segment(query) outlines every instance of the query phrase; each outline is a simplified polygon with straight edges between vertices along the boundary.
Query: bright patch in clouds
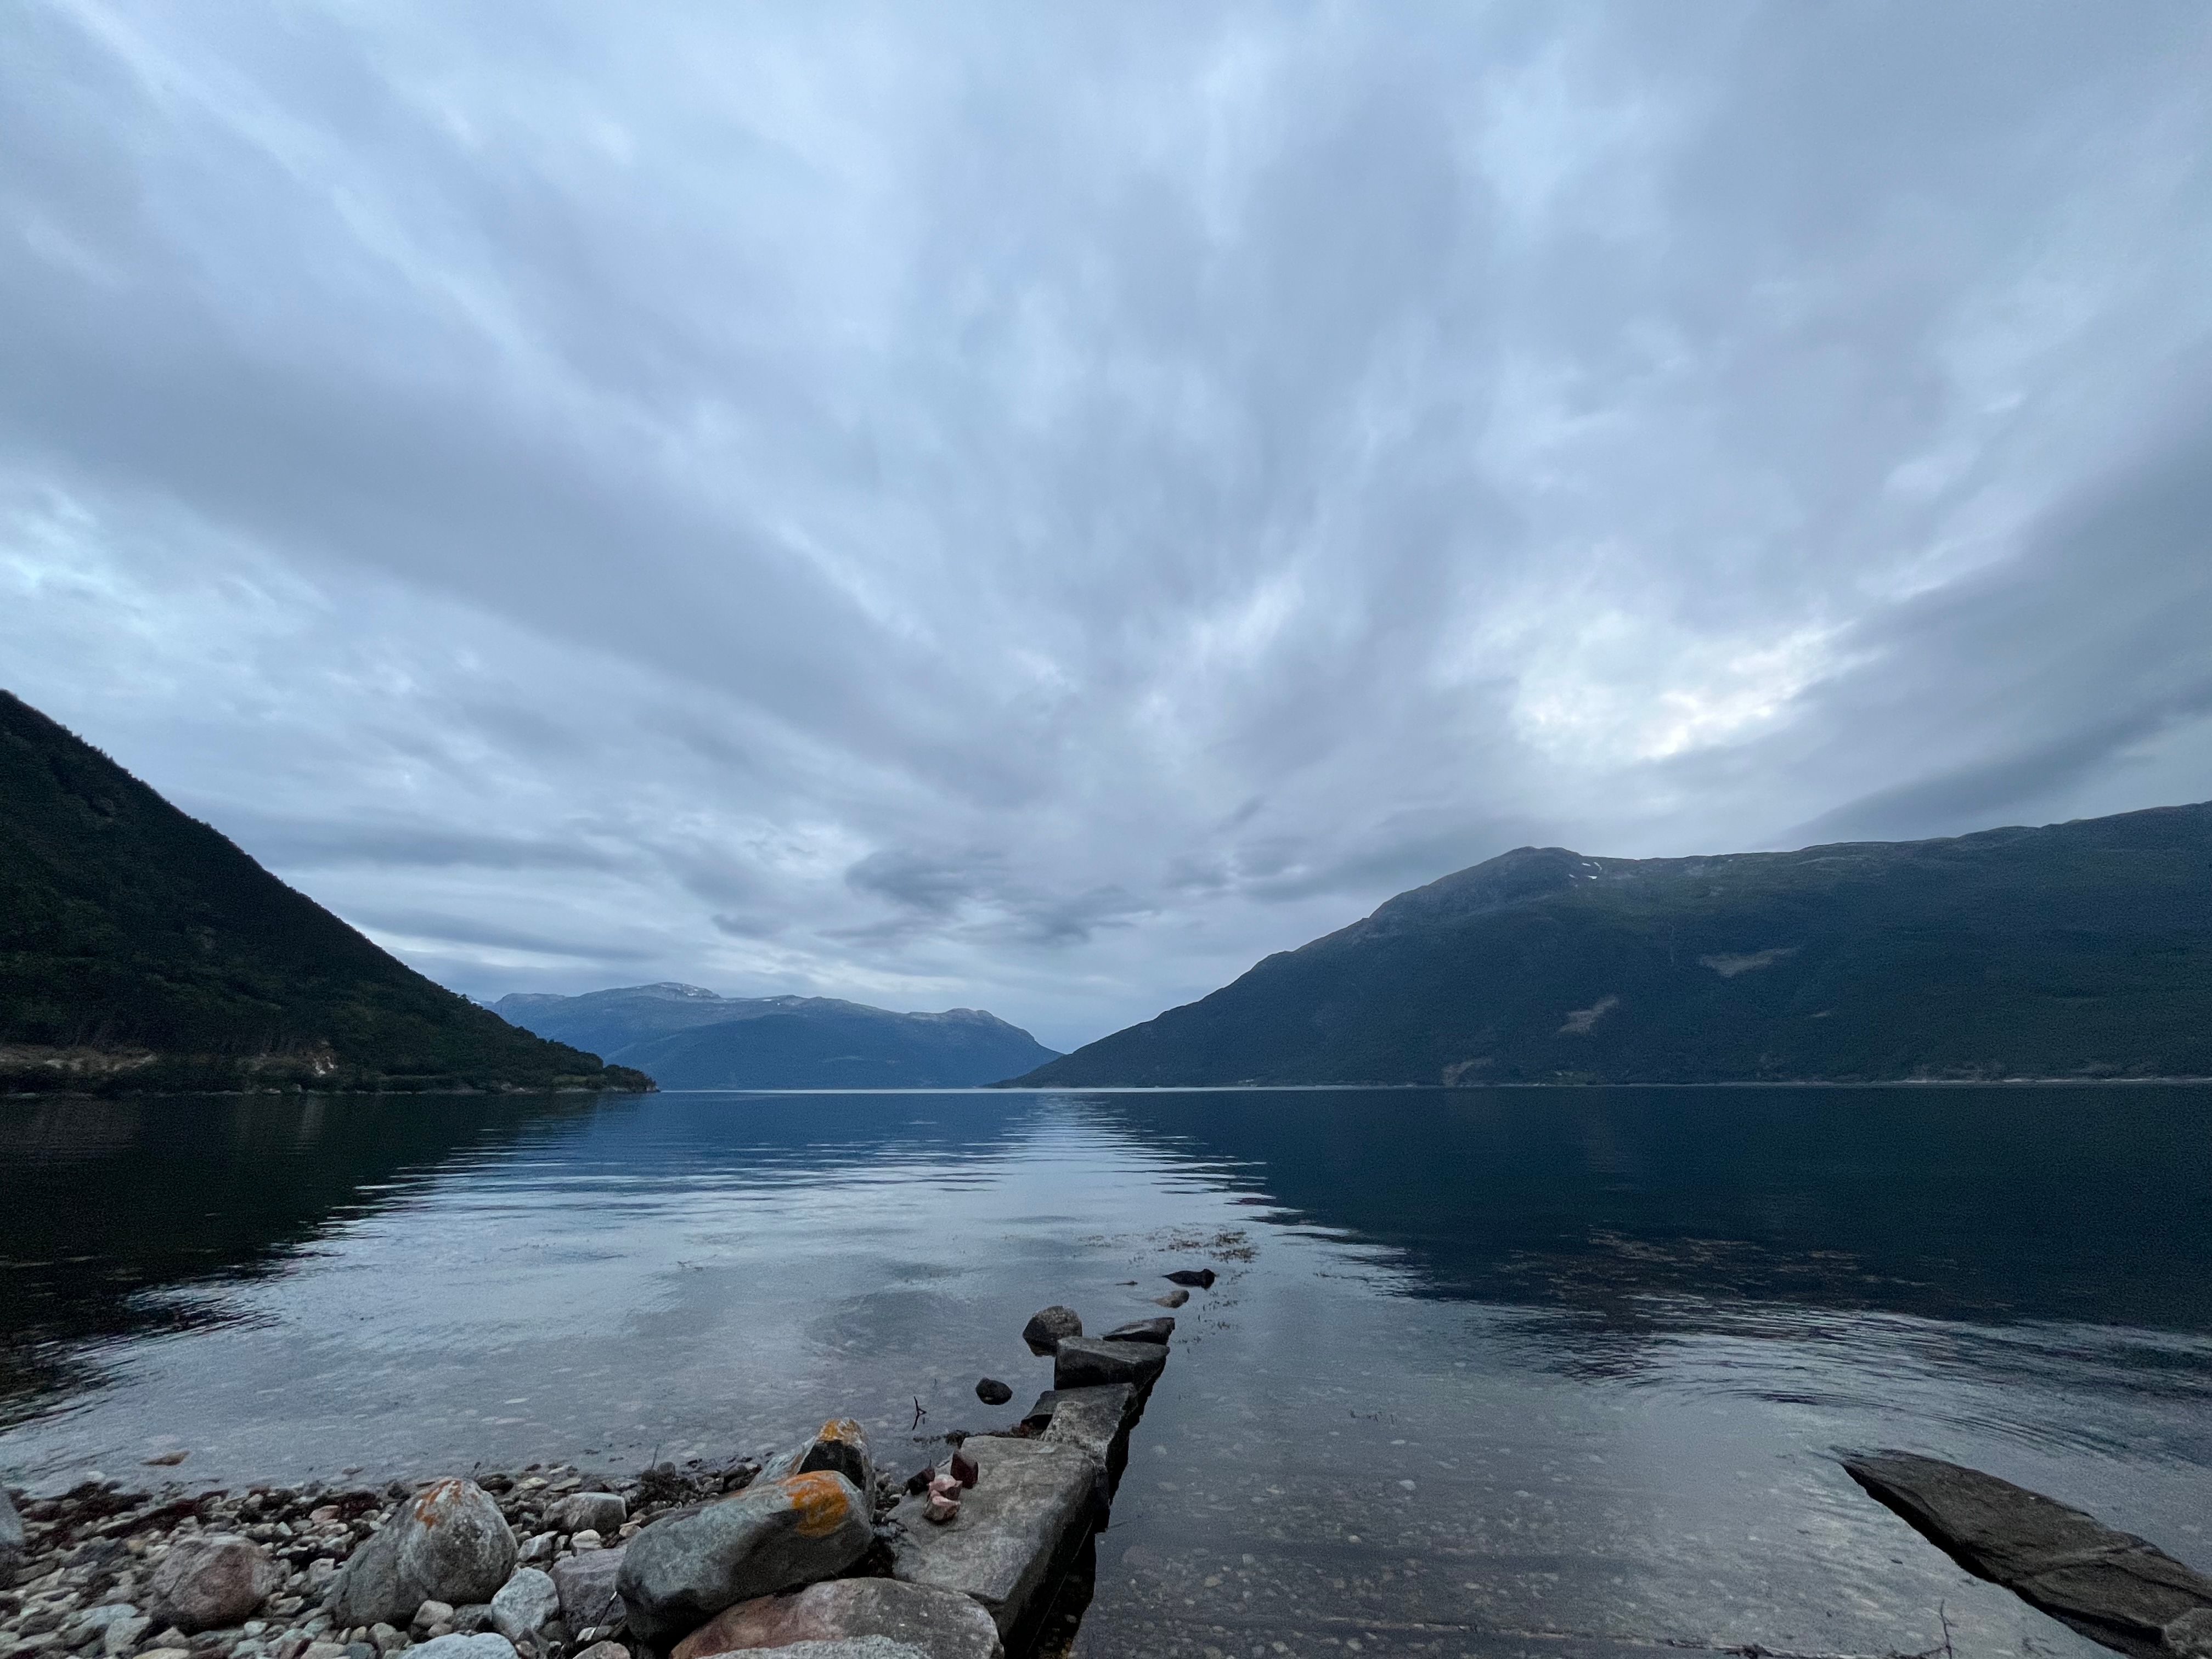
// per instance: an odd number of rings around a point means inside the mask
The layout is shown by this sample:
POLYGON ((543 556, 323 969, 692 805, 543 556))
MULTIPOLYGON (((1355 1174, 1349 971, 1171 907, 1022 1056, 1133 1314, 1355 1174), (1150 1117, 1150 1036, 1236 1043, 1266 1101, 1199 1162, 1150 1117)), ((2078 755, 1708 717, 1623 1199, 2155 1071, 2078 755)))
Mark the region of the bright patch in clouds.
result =
POLYGON ((1692 9, 932 9, 297 6, 276 13, 34 0, 12 13, 0 102, 0 678, 428 973, 479 996, 680 978, 738 994, 817 991, 906 1007, 987 1006, 1065 1047, 1188 998, 1417 883, 1530 841, 1632 855, 1955 830, 2212 796, 2212 21, 2200 6, 1692 9))

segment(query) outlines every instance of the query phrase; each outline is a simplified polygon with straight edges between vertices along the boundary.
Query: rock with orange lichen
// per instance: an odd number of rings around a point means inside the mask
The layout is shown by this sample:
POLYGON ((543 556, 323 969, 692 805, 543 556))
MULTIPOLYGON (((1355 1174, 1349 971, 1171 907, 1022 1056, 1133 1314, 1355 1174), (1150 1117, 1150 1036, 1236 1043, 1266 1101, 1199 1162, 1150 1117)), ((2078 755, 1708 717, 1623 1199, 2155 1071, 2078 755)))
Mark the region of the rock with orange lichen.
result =
POLYGON ((495 1501, 473 1481, 449 1477, 432 1483, 398 1507, 391 1518, 353 1554, 339 1574, 331 1605, 333 1618, 343 1626, 407 1625, 425 1600, 459 1605, 488 1603, 514 1573, 520 1549, 495 1501))
POLYGON ((830 1578, 850 1568, 870 1547, 873 1536, 868 1501, 848 1478, 829 1469, 759 1480, 741 1493, 689 1515, 647 1526, 627 1547, 617 1584, 633 1632, 654 1647, 663 1647, 737 1602, 830 1578))
POLYGON ((789 1649, 795 1644, 880 1637, 907 1644, 933 1659, 1003 1659, 1003 1648, 993 1619, 978 1603, 964 1595, 883 1578, 858 1578, 817 1583, 793 1594, 758 1598, 734 1605, 685 1638, 675 1650, 671 1659, 711 1659, 722 1653, 789 1649))

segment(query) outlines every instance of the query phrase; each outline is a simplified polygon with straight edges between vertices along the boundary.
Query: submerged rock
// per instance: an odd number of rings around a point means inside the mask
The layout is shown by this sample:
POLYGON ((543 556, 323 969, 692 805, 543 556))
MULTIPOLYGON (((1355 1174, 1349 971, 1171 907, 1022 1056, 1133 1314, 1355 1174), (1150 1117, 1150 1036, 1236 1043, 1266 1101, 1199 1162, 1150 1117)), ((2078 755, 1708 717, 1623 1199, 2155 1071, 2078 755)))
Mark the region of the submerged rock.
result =
POLYGON ((737 1601, 836 1576, 865 1555, 873 1540, 869 1501, 842 1474, 822 1470, 761 1481, 735 1497, 708 1505, 694 1515, 648 1526, 628 1547, 617 1583, 632 1628, 644 1641, 659 1647, 683 1635, 737 1601))
POLYGON ((1074 1310, 1063 1305, 1055 1304, 1039 1310, 1027 1322, 1021 1334, 1024 1340, 1036 1354, 1051 1352, 1059 1342, 1068 1338, 1081 1336, 1083 1328, 1081 1319, 1074 1310))
POLYGON ((678 1645, 671 1659, 708 1659, 726 1652, 771 1649, 786 1651, 794 1644, 881 1638, 903 1644, 932 1659, 1001 1659, 1003 1650, 997 1629, 988 1612, 965 1595, 894 1580, 867 1578, 819 1583, 794 1595, 753 1599, 726 1609, 678 1645))
POLYGON ((284 1583, 288 1573, 258 1545, 240 1535, 213 1534, 178 1539, 153 1572, 148 1584, 149 1610, 154 1619, 189 1633, 242 1623, 284 1583))
POLYGON ((1189 1301, 1189 1292, 1187 1289, 1178 1288, 1152 1299, 1155 1304, 1171 1309, 1180 1308, 1189 1301))
POLYGON ((2198 1632, 2212 1637, 2212 1581, 2140 1538, 2112 1528, 2086 1513, 1980 1471, 1908 1453, 1885 1452, 1844 1460, 1844 1468, 1870 1495, 1893 1510, 1972 1573, 1996 1583, 2093 1640, 2143 1658, 2185 1653, 2198 1632))

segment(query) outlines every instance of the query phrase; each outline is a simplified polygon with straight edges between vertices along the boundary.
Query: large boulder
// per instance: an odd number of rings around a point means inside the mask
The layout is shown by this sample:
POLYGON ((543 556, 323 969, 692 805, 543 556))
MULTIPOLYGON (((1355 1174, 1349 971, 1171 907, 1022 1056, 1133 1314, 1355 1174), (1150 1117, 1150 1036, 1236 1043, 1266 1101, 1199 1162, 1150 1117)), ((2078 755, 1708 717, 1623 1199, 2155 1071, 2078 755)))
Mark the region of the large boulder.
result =
POLYGON ((1056 1392, 1127 1382, 1142 1395, 1164 1370, 1168 1352, 1164 1345, 1134 1341, 1110 1341, 1077 1338, 1061 1341, 1055 1354, 1054 1388, 1056 1392))
POLYGON ((0 1589, 10 1588, 15 1582, 26 1549, 26 1536, 23 1524, 4 1486, 0 1486, 0 1589))
POLYGON ((825 1469, 756 1482, 743 1492, 684 1518, 659 1522, 635 1535, 625 1551, 617 1583, 632 1631, 648 1644, 664 1647, 735 1602, 835 1577, 860 1559, 873 1541, 869 1502, 846 1476, 825 1469))
POLYGON ((1021 1334, 1034 1353, 1050 1353, 1060 1340, 1082 1335, 1082 1321, 1075 1310, 1056 1304, 1034 1314, 1025 1325, 1021 1334))
POLYGON ((487 1603, 514 1574, 520 1547, 494 1500, 471 1481, 450 1477, 433 1483, 408 1501, 353 1554, 337 1577, 330 1605, 336 1623, 355 1627, 382 1622, 404 1627, 426 1599, 459 1606, 487 1603))
POLYGON ((1004 1652, 996 1626, 981 1606, 963 1595, 888 1579, 859 1578, 817 1583, 793 1595, 757 1598, 732 1606, 678 1644, 671 1659, 707 1659, 726 1652, 788 1648, 797 1643, 881 1637, 908 1644, 933 1659, 1001 1659, 1004 1652))
POLYGON ((1892 1451, 1844 1459, 1844 1468, 1869 1494, 1896 1512, 1970 1571, 2003 1586, 2094 1641, 2147 1656, 2181 1652, 2212 1610, 2212 1581, 2141 1538, 2112 1528, 2084 1512, 1978 1470, 1908 1453, 1892 1451))
POLYGON ((547 1512, 546 1523, 556 1533, 572 1534, 589 1530, 608 1537, 617 1532, 628 1518, 626 1501, 619 1495, 604 1492, 578 1492, 561 1499, 547 1512))
POLYGON ((561 1601, 552 1577, 539 1569, 526 1566, 519 1568, 489 1601, 491 1627, 513 1642, 532 1635, 561 1613, 561 1601))
POLYGON ((958 1514, 946 1524, 932 1524, 925 1519, 927 1495, 908 1497, 892 1512, 902 1528, 890 1544, 895 1579, 968 1595, 982 1605, 1010 1646, 1020 1647, 1014 1632, 1030 1633, 1058 1568, 1078 1550, 1095 1520, 1103 1472, 1090 1454, 1075 1446, 1036 1439, 974 1435, 961 1447, 976 1463, 977 1482, 962 1494, 958 1514))
POLYGON ((183 1537, 174 1541, 148 1581, 147 1611, 157 1626, 170 1625, 188 1633, 241 1624, 284 1583, 289 1573, 258 1545, 239 1535, 212 1534, 183 1537))
POLYGON ((623 1611, 617 1588, 617 1577, 627 1551, 627 1547, 581 1552, 558 1559, 550 1572, 559 1601, 562 1621, 574 1637, 587 1629, 604 1628, 613 1624, 623 1611))

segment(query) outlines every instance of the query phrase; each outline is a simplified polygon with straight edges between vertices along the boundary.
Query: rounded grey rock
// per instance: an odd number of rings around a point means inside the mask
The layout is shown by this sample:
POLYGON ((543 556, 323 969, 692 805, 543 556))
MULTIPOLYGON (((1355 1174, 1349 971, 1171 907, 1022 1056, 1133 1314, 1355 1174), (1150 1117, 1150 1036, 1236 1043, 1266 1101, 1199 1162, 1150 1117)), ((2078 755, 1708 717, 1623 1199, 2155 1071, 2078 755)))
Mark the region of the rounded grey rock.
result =
POLYGON ((1083 1335, 1082 1321, 1074 1310, 1062 1305, 1055 1304, 1043 1309, 1030 1317, 1022 1331, 1022 1339, 1036 1352, 1052 1352, 1060 1340, 1083 1335))
POLYGON ((149 1583, 149 1613, 155 1619, 188 1633, 241 1624, 283 1584, 287 1574, 258 1544, 234 1534, 204 1534, 178 1539, 152 1573, 149 1583))

